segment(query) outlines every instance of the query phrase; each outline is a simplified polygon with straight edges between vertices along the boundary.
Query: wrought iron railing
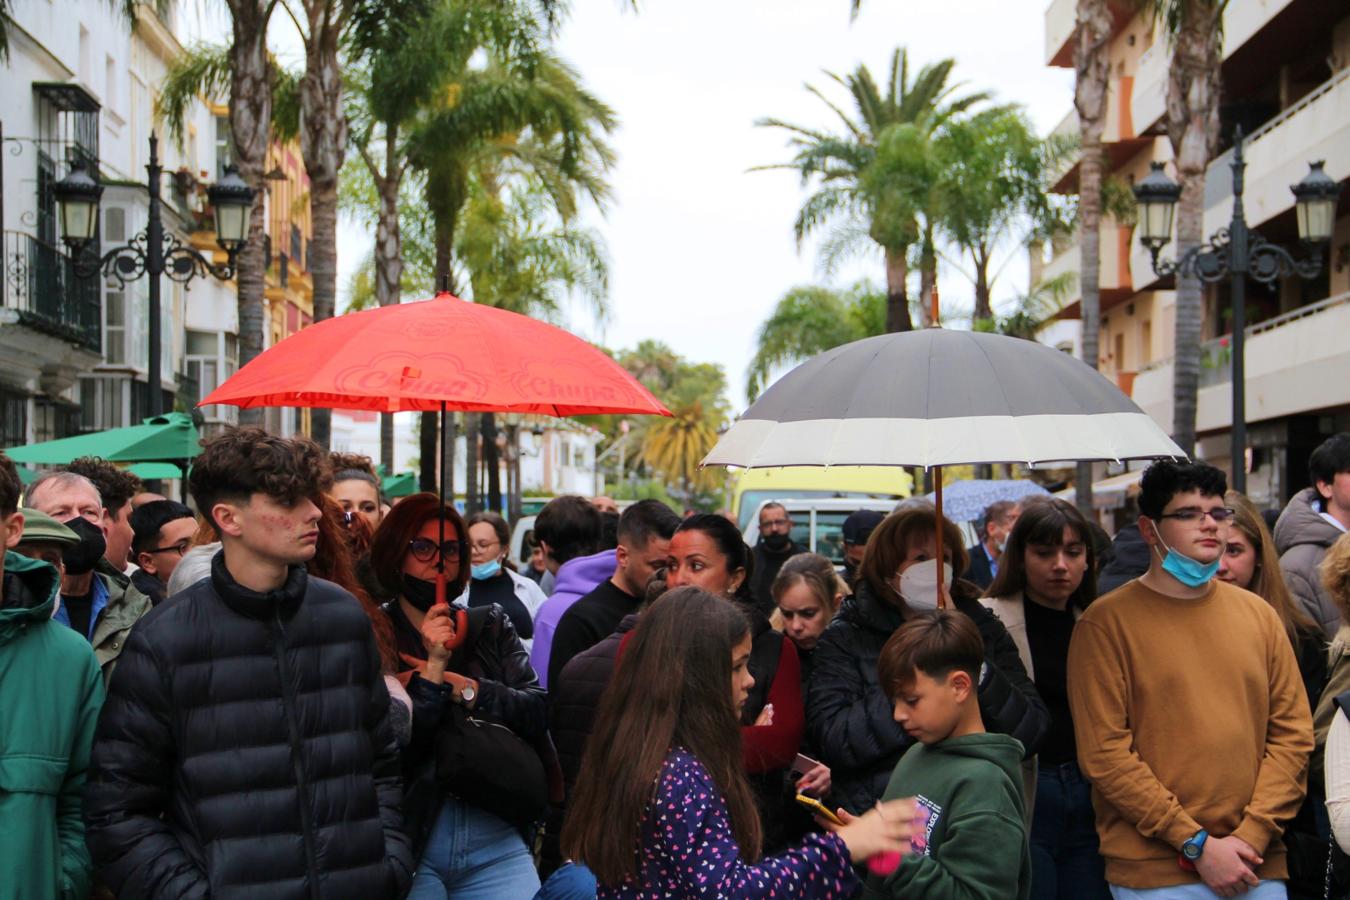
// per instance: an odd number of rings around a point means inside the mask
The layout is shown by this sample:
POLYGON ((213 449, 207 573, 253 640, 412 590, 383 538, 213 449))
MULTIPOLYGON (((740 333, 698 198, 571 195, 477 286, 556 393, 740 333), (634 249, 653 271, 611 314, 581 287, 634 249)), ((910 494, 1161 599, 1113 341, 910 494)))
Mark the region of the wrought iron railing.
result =
POLYGON ((23 232, 5 231, 3 237, 3 291, 0 297, 4 307, 16 311, 23 325, 76 342, 94 352, 101 352, 100 287, 97 279, 80 279, 76 277, 72 259, 55 246, 23 232))

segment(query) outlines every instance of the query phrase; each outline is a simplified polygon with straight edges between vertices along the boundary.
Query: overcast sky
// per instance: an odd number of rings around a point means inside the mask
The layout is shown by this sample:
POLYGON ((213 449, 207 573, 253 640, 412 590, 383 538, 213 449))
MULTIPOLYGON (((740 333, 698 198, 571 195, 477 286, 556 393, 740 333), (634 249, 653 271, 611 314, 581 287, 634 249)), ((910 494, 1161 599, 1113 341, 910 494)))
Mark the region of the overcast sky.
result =
MULTIPOLYGON (((744 376, 757 328, 786 290, 799 283, 825 283, 810 245, 798 250, 790 227, 805 192, 791 172, 748 172, 751 167, 788 159, 784 132, 753 127, 757 117, 771 116, 807 125, 831 125, 832 113, 802 88, 805 81, 824 86, 823 69, 846 74, 863 62, 883 81, 893 48, 908 47, 912 73, 924 63, 955 56, 955 75, 972 89, 993 89, 1001 100, 1022 102, 1042 134, 1053 128, 1072 107, 1072 71, 1044 66, 1044 0, 868 0, 857 20, 849 23, 848 0, 644 0, 640 14, 629 11, 616 0, 573 0, 573 13, 561 31, 559 50, 579 69, 587 86, 617 111, 621 125, 612 140, 620 158, 612 177, 615 199, 605 218, 590 210, 585 219, 606 237, 611 261, 610 319, 603 327, 578 307, 567 321, 571 330, 613 348, 630 347, 643 338, 660 338, 688 359, 720 363, 727 371, 732 409, 744 409, 744 376)), ((346 222, 339 241, 340 286, 370 248, 371 233, 346 222)), ((1005 268, 995 288, 995 303, 1025 289, 1026 265, 1020 257, 1005 268)), ((969 306, 972 287, 954 271, 940 276, 943 299, 969 306)), ((834 277, 839 285, 863 276, 883 281, 879 254, 834 277)))

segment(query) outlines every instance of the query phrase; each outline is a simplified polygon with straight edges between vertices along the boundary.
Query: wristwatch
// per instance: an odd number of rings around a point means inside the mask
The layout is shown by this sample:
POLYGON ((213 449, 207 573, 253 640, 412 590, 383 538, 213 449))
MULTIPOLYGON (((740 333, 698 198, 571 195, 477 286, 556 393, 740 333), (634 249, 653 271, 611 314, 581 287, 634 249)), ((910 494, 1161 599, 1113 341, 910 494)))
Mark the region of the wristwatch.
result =
POLYGON ((472 683, 468 683, 459 693, 459 700, 466 705, 472 704, 475 699, 477 693, 472 683))
POLYGON ((1182 844, 1181 851, 1183 858, 1193 863, 1200 858, 1203 852, 1204 845, 1208 837, 1208 832, 1202 829, 1182 844))

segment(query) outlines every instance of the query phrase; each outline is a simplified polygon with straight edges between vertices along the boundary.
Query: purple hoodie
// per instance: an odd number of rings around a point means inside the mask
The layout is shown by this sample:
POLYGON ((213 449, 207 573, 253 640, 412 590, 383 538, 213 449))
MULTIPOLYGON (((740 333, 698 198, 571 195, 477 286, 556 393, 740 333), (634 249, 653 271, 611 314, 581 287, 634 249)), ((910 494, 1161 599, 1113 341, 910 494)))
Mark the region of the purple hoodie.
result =
POLYGON ((547 689, 547 676, 552 642, 558 623, 571 605, 613 576, 616 569, 616 550, 611 549, 593 555, 575 558, 562 565, 557 572, 554 591, 535 614, 533 646, 530 659, 541 686, 547 689))

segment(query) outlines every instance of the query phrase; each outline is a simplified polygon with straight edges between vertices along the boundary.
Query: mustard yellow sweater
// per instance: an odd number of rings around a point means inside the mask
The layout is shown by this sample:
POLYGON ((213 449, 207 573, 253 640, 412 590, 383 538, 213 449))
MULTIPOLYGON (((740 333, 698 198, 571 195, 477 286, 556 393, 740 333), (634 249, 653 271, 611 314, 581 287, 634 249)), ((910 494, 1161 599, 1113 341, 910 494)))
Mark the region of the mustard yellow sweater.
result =
POLYGON ((1287 877, 1282 825, 1297 812, 1305 793, 1308 760, 1313 746, 1312 725, 1304 689, 1290 643, 1274 611, 1258 596, 1215 580, 1205 597, 1186 601, 1155 592, 1134 580, 1092 604, 1076 625, 1068 656, 1068 686, 1082 771, 1092 783, 1097 825, 1109 883, 1139 889, 1197 882, 1198 876, 1178 866, 1179 847, 1202 827, 1215 837, 1238 835, 1265 858, 1258 874, 1262 879, 1287 877))

